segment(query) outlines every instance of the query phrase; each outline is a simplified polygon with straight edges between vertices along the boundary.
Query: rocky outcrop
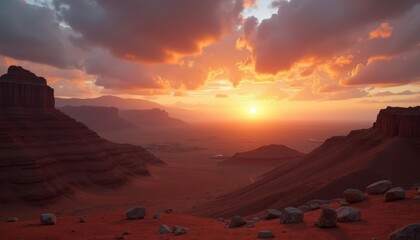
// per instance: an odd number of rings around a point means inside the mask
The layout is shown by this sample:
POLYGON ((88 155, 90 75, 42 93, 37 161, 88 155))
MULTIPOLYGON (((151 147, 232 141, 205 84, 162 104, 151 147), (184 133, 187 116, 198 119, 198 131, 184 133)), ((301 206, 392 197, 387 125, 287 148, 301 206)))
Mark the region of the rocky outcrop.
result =
POLYGON ((420 137, 420 105, 415 107, 404 108, 398 107, 388 107, 385 109, 380 110, 373 128, 378 130, 382 133, 388 136, 395 137, 393 136, 410 137, 420 137))
MULTIPOLYGON (((54 109, 53 102, 54 96, 50 95, 51 101, 39 101, 34 105, 8 103, 8 105, 1 106, 0 117, 0 177, 0 203, 14 202, 18 200, 23 200, 32 204, 46 204, 64 197, 73 197, 78 189, 88 191, 92 189, 113 188, 127 183, 134 177, 150 176, 147 165, 154 164, 162 164, 163 162, 141 147, 124 144, 112 143, 100 137, 84 125, 74 120, 58 110, 54 109)), ((7 79, 8 83, 16 85, 18 89, 23 89, 30 79, 24 76, 35 76, 20 68, 10 67, 9 71, 14 78, 2 76, 2 80, 7 79), (24 72, 20 75, 14 72, 24 72), (23 76, 22 79, 16 76, 23 76)), ((42 91, 34 91, 30 93, 22 91, 22 99, 26 99, 25 94, 34 94, 33 99, 44 99, 42 91)), ((37 87, 50 88, 37 82, 37 87)))
POLYGON ((0 106, 6 106, 11 107, 16 106, 34 108, 47 108, 54 109, 54 90, 47 85, 45 78, 36 76, 35 74, 18 66, 10 66, 6 74, 0 76, 0 106))

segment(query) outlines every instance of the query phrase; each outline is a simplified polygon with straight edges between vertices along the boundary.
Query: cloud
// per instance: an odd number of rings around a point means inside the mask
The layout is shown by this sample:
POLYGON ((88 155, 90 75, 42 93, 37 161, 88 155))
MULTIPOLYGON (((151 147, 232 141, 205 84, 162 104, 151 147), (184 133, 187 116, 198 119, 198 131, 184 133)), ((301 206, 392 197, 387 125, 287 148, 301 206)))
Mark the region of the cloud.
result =
POLYGON ((165 62, 174 62, 182 56, 200 53, 203 47, 217 41, 226 33, 232 32, 241 19, 240 14, 245 6, 243 0, 180 0, 176 1, 170 0, 149 0, 129 1, 68 0, 54 0, 54 6, 59 13, 60 19, 64 21, 75 31, 80 34, 78 41, 82 41, 91 46, 98 46, 106 49, 119 58, 144 62, 160 63, 165 62))
POLYGON ((226 94, 219 93, 215 95, 215 98, 228 98, 229 96, 230 95, 226 94))
POLYGON ((2 0, 0 3, 0 54, 6 56, 21 60, 27 60, 51 65, 62 68, 71 67, 77 65, 77 61, 70 53, 66 39, 70 33, 65 29, 61 28, 56 18, 55 11, 47 7, 29 4, 22 0, 2 0))
POLYGON ((369 84, 374 85, 395 85, 406 84, 420 81, 420 70, 419 66, 420 60, 420 49, 414 53, 410 52, 390 59, 379 59, 369 63, 366 66, 361 64, 355 69, 355 74, 348 79, 342 82, 346 85, 365 85, 369 84))
POLYGON ((398 92, 393 92, 389 91, 379 92, 375 94, 374 94, 371 96, 377 97, 388 96, 405 95, 411 95, 420 94, 420 92, 415 92, 408 90, 404 90, 406 91, 398 92))
POLYGON ((386 0, 365 1, 361 0, 348 1, 346 0, 321 0, 317 1, 295 0, 288 2, 281 2, 277 14, 272 15, 272 17, 261 22, 259 26, 255 28, 255 39, 249 39, 256 61, 255 67, 258 72, 275 74, 279 71, 290 69, 295 63, 313 58, 324 60, 333 56, 338 52, 343 51, 349 48, 359 40, 361 31, 366 27, 377 22, 397 17, 403 14, 419 2, 415 0, 400 1, 386 0))

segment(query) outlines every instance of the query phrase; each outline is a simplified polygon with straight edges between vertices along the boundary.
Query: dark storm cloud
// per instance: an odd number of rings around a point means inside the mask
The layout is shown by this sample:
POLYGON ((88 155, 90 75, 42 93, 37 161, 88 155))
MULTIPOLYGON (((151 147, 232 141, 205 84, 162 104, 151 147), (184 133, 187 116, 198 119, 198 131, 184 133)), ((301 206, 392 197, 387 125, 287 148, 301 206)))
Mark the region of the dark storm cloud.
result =
POLYGON ((66 54, 66 48, 63 42, 66 32, 61 29, 55 15, 55 11, 47 7, 43 7, 29 4, 22 0, 2 0, 0 3, 0 54, 9 57, 21 60, 26 60, 53 65, 59 67, 68 67, 76 64, 76 61, 66 54))
POLYGON ((224 33, 229 32, 240 22, 240 14, 243 9, 243 0, 153 0, 125 1, 103 0, 55 0, 54 5, 59 12, 61 19, 81 35, 77 42, 83 41, 88 45, 101 47, 107 49, 117 57, 137 61, 158 63, 167 62, 172 62, 180 56, 201 52, 202 47, 218 40, 224 33))

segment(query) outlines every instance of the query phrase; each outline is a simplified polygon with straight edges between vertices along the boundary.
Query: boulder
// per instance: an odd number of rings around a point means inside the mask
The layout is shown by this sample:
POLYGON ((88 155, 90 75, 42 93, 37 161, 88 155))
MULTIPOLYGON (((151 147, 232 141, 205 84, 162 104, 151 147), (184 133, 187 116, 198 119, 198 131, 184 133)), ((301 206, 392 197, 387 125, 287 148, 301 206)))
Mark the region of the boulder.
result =
POLYGON ((279 211, 275 209, 267 209, 264 214, 263 219, 267 220, 271 219, 280 218, 281 214, 281 211, 279 211))
POLYGON ((158 230, 158 233, 161 234, 166 234, 171 233, 171 229, 166 225, 164 224, 160 226, 158 230))
POLYGON ((146 214, 146 209, 143 207, 134 207, 127 210, 126 215, 127 218, 130 219, 144 219, 144 218, 146 214))
POLYGON ((420 240, 420 223, 413 223, 415 224, 410 224, 403 227, 393 232, 389 235, 389 240, 420 240))
POLYGON ((247 224, 247 223, 242 217, 238 216, 234 216, 231 220, 229 224, 229 228, 235 228, 243 226, 247 224))
POLYGON ((329 228, 336 227, 337 219, 337 215, 336 211, 329 206, 327 205, 323 205, 321 208, 321 213, 319 218, 317 222, 316 221, 316 226, 320 227, 321 228, 329 228))
POLYGON ((340 222, 356 222, 361 220, 361 214, 359 210, 355 208, 351 207, 339 207, 341 208, 336 209, 337 217, 337 221, 340 222))
POLYGON ((390 189, 384 194, 385 200, 386 202, 399 200, 404 199, 405 199, 405 190, 401 187, 395 187, 390 189))
POLYGON ((280 223, 288 224, 289 223, 298 223, 303 221, 304 216, 303 211, 297 208, 291 207, 286 207, 282 212, 280 218, 280 223))
POLYGON ((40 221, 42 225, 55 225, 57 223, 57 219, 55 215, 51 213, 44 213, 46 214, 41 214, 40 217, 40 221))
POLYGON ((275 237, 274 233, 270 231, 266 230, 261 230, 263 231, 259 231, 257 235, 257 238, 260 239, 274 239, 275 237))
POLYGON ((173 227, 173 231, 172 231, 174 235, 181 235, 187 233, 187 229, 183 227, 175 225, 173 227))
POLYGON ((392 182, 388 180, 381 180, 383 181, 378 181, 367 186, 366 188, 366 192, 369 194, 382 194, 386 192, 388 190, 392 188, 392 182))
POLYGON ((357 189, 349 188, 343 192, 343 198, 344 198, 346 202, 351 203, 359 202, 365 200, 366 197, 365 197, 364 193, 357 189))

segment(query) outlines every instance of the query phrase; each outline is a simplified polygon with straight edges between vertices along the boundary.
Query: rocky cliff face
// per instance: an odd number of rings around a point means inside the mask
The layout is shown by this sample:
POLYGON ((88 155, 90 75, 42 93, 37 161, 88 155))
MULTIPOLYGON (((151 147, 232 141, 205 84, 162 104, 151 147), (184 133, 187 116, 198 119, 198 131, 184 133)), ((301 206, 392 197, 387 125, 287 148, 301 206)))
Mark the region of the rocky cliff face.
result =
POLYGON ((7 75, 2 75, 2 95, 6 93, 9 98, 2 98, 2 104, 0 114, 0 202, 12 202, 23 200, 31 203, 42 204, 57 200, 65 196, 73 196, 81 189, 87 191, 120 186, 128 182, 135 177, 150 176, 147 165, 156 164, 162 164, 163 162, 141 147, 124 144, 118 144, 110 142, 100 137, 84 125, 78 122, 53 107, 54 98, 51 87, 46 86, 45 80, 36 77, 20 67, 10 67, 7 75), (41 80, 35 83, 29 82, 35 79, 41 80), (25 74, 14 74, 15 70, 25 74), (12 87, 5 86, 6 82, 12 87))
POLYGON ((10 66, 7 73, 1 76, 0 77, 0 106, 16 106, 25 107, 48 108, 54 108, 54 90, 48 86, 45 79, 37 76, 33 73, 18 66, 10 66))
POLYGON ((415 107, 404 108, 398 107, 388 107, 385 109, 380 110, 373 128, 378 130, 382 133, 388 136, 415 137, 420 137, 420 106, 415 107))

